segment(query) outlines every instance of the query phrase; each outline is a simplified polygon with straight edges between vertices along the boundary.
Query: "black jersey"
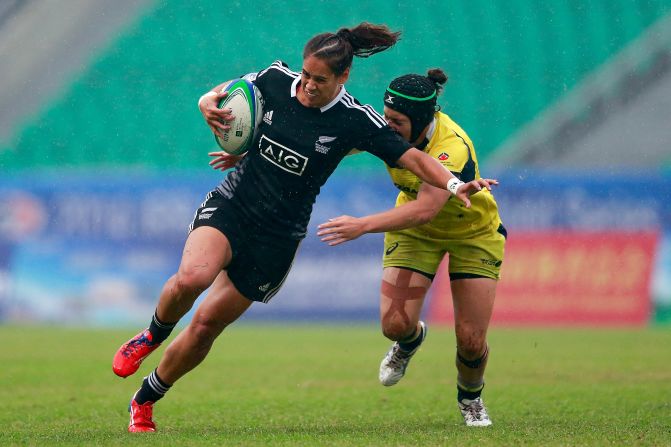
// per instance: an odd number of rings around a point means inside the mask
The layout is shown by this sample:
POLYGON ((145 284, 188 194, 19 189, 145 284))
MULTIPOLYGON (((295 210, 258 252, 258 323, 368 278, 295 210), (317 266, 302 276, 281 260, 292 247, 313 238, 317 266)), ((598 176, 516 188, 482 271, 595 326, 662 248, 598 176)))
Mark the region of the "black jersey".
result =
POLYGON ((396 162, 410 146, 388 126, 382 117, 370 105, 362 105, 342 87, 333 101, 321 108, 304 107, 296 96, 301 74, 291 71, 282 61, 277 61, 256 75, 251 75, 251 79, 264 96, 263 120, 258 130, 254 146, 217 188, 238 216, 270 235, 294 239, 305 237, 313 205, 320 189, 343 158, 354 148, 370 152, 391 166, 396 166, 396 162))

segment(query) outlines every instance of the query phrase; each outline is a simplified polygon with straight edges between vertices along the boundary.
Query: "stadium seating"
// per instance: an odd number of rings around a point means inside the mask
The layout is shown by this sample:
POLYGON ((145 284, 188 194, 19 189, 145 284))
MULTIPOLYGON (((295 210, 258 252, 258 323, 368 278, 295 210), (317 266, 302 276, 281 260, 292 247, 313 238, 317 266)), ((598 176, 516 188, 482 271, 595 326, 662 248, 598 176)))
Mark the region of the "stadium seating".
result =
MULTIPOLYGON (((481 8, 465 0, 449 2, 428 1, 425 8, 391 9, 385 0, 372 0, 363 5, 351 0, 328 5, 328 13, 314 14, 312 2, 291 2, 292 8, 280 8, 274 3, 260 3, 252 9, 240 2, 228 2, 224 10, 216 0, 198 2, 162 2, 127 27, 54 101, 46 104, 38 115, 29 118, 0 149, 0 166, 4 169, 64 166, 183 168, 202 166, 215 143, 195 105, 200 94, 222 81, 266 66, 281 57, 295 69, 300 68, 302 44, 313 34, 355 24, 363 20, 382 22, 404 32, 402 41, 396 47, 369 60, 356 60, 348 89, 363 101, 380 108, 382 89, 391 78, 407 72, 425 72, 429 67, 442 67, 451 78, 439 103, 471 134, 482 160, 509 135, 537 114, 671 9, 668 0, 606 0, 590 3, 589 7, 567 2, 541 3, 531 0, 512 0, 504 6, 492 2, 481 8), (304 22, 301 27, 290 25, 298 20, 304 22), (229 18, 239 17, 237 24, 229 18)), ((357 157, 356 165, 370 165, 372 158, 357 157)))

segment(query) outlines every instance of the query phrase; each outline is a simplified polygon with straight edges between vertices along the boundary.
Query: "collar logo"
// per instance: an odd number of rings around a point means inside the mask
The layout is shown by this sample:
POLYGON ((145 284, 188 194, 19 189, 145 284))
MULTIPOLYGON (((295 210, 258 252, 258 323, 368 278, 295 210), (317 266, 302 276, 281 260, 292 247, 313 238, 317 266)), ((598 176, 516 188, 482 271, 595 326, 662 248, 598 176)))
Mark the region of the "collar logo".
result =
POLYGON ((439 161, 444 161, 448 159, 449 159, 449 155, 447 153, 443 152, 437 157, 439 161))

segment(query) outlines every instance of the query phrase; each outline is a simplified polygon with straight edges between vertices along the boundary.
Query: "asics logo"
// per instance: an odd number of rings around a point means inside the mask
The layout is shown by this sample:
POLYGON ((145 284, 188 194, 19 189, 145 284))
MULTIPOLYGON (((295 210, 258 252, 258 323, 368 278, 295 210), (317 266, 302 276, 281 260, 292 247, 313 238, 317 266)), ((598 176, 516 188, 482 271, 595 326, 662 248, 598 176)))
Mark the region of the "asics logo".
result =
POLYGON ((483 264, 492 266, 499 267, 502 265, 502 261, 500 260, 496 260, 481 258, 480 260, 483 264))

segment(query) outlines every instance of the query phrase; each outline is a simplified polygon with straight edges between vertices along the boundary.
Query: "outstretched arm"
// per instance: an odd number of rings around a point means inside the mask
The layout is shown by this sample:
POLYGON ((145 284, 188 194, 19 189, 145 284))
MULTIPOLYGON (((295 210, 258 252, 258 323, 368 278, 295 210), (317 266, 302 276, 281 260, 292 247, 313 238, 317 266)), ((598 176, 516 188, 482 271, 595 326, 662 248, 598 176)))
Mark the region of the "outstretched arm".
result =
POLYGON ((448 190, 452 194, 456 195, 468 208, 471 205, 469 196, 480 191, 483 187, 491 191, 491 185, 497 185, 498 181, 494 179, 478 179, 466 183, 462 182, 446 169, 435 159, 426 153, 415 148, 411 148, 404 153, 398 160, 398 164, 402 167, 412 172, 425 182, 444 190, 448 190))
POLYGON ((450 193, 442 189, 426 184, 422 184, 417 199, 394 208, 378 213, 358 218, 344 215, 332 219, 319 225, 317 235, 321 237, 321 241, 333 246, 357 238, 363 234, 399 230, 424 224, 432 220, 448 200, 450 193))

